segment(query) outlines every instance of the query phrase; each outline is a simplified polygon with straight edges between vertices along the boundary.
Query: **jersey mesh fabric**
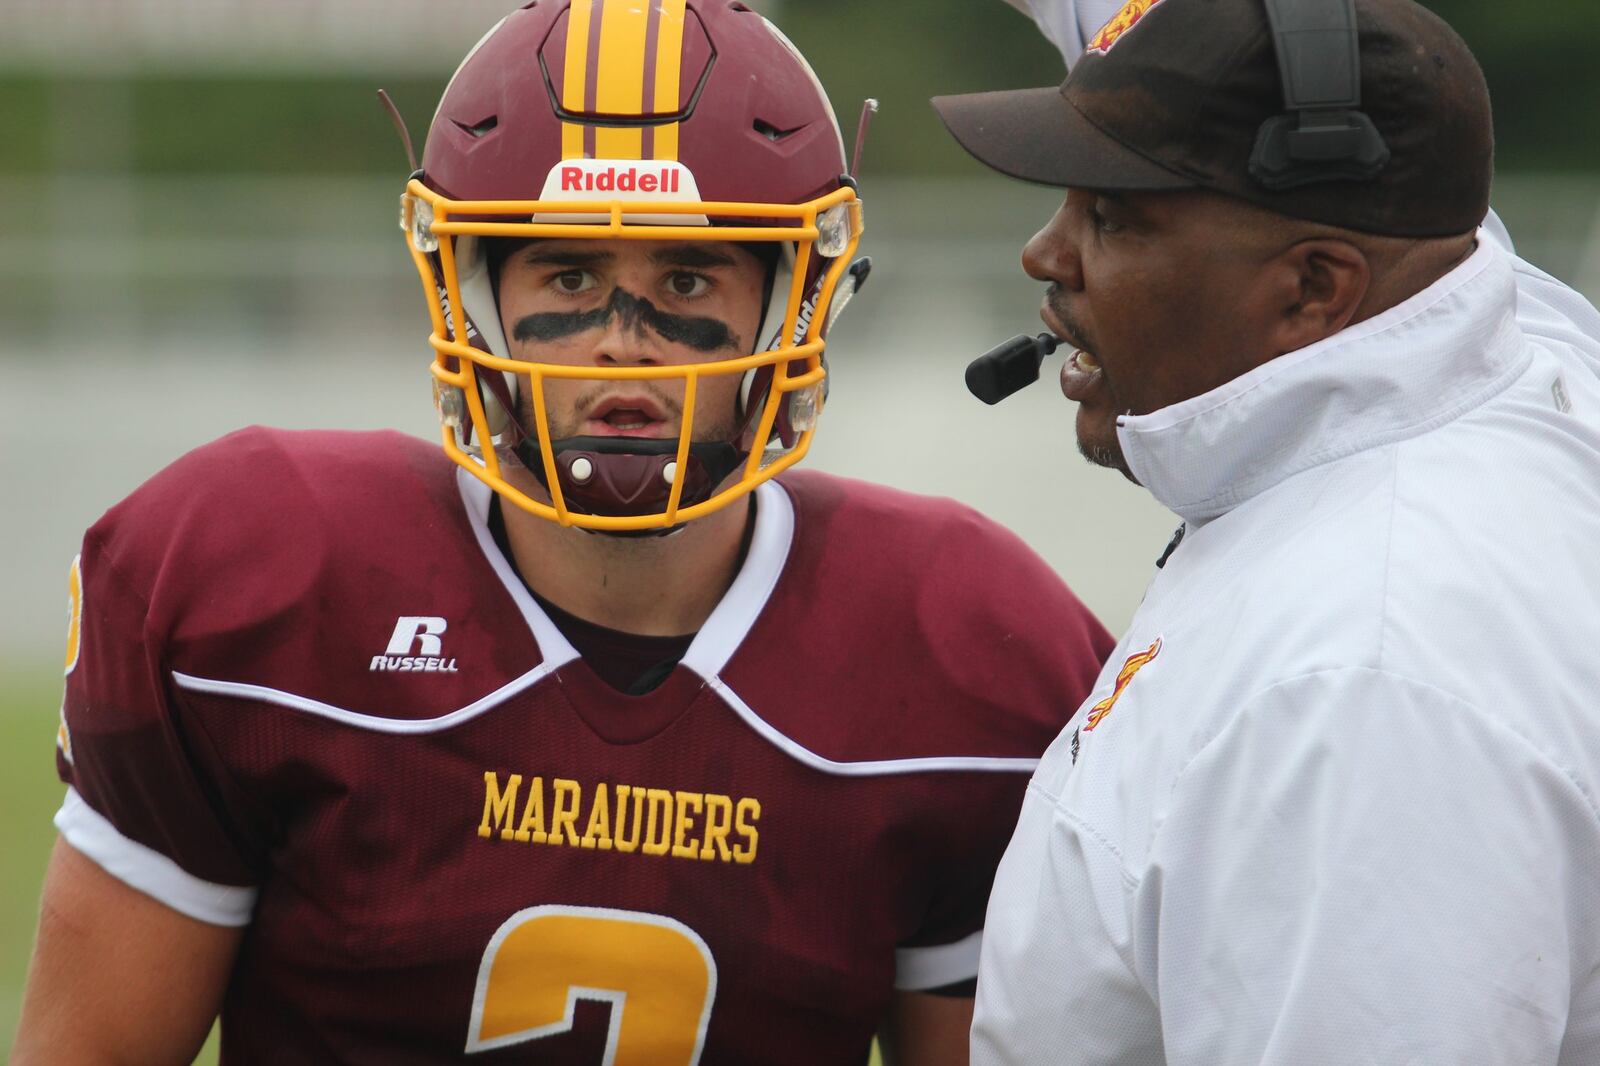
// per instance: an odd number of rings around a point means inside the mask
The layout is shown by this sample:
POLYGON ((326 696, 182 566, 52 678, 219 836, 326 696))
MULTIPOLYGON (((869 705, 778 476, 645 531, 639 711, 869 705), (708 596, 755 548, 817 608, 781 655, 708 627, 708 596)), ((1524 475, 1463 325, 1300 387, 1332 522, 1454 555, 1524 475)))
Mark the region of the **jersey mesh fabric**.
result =
MULTIPOLYGON (((567 648, 539 609, 490 557, 494 541, 435 448, 395 434, 285 433, 252 429, 189 455, 109 513, 85 538, 84 651, 68 685, 61 775, 118 835, 173 864, 197 884, 259 890, 223 1012, 225 1062, 600 1062, 616 1007, 584 997, 591 955, 621 960, 613 982, 636 997, 684 964, 636 937, 645 926, 700 945, 714 976, 700 1062, 861 1062, 898 980, 897 961, 966 940, 982 928, 984 899, 1033 762, 1090 686, 1110 639, 1034 555, 966 509, 813 474, 764 489, 762 522, 792 510, 793 536, 773 550, 759 530, 747 566, 774 574, 750 620, 718 653, 698 641, 658 688, 640 697, 617 692, 567 648), (557 915, 582 922, 600 913, 613 922, 580 958, 545 958, 513 938, 521 924, 557 915), (513 1019, 490 1005, 511 980, 555 996, 555 1017, 513 1019)), ((960 952, 927 985, 971 978, 976 961, 960 952)), ((643 1037, 625 1009, 621 1040, 643 1037)))

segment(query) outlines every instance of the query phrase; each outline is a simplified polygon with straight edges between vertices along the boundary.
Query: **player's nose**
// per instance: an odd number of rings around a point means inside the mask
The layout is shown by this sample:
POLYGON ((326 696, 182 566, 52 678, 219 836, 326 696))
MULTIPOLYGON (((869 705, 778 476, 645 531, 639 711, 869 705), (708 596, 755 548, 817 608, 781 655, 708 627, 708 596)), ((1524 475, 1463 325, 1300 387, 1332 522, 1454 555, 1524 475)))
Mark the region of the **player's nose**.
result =
POLYGON ((662 339, 649 327, 648 317, 637 303, 629 300, 626 293, 619 293, 620 298, 614 301, 601 329, 594 337, 591 355, 597 366, 653 366, 662 362, 662 339))

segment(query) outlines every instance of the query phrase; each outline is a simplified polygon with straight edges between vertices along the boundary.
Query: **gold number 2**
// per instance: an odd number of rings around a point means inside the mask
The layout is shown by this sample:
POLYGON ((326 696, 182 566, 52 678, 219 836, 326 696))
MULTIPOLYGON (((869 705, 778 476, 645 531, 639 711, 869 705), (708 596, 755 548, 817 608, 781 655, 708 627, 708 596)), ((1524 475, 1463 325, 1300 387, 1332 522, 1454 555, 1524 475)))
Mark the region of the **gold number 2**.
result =
POLYGON ((603 1066, 694 1065, 700 1060, 716 985, 716 966, 706 943, 691 928, 671 918, 642 912, 545 904, 514 913, 492 936, 480 965, 465 1052, 486 1051, 570 1031, 577 999, 610 1002, 611 1018, 603 1066))

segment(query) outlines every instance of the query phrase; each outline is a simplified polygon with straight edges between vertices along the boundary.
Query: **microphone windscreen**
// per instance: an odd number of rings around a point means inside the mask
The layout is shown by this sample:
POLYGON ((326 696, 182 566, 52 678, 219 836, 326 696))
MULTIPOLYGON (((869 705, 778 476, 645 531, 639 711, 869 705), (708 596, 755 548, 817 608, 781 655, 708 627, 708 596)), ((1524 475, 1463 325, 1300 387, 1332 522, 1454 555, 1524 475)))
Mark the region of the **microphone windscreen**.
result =
POLYGON ((1047 334, 1037 338, 1026 335, 1018 335, 997 346, 971 362, 966 369, 965 380, 969 391, 985 404, 993 405, 1039 379, 1040 365, 1045 355, 1054 350, 1054 338, 1047 334))

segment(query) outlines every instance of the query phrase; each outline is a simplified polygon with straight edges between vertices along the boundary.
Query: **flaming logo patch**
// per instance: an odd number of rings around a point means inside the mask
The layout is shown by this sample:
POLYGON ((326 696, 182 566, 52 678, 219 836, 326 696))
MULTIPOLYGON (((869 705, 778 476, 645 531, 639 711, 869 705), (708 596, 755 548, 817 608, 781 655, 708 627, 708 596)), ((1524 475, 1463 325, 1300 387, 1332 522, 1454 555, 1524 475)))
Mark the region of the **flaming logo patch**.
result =
POLYGON ((1087 44, 1086 51, 1090 53, 1105 54, 1151 10, 1165 0, 1127 0, 1120 10, 1109 20, 1087 44))
POLYGON ((1129 657, 1119 671, 1112 694, 1091 708, 1084 726, 1084 731, 1092 731, 1111 711, 1125 689, 1137 673, 1158 655, 1163 642, 1158 638, 1150 647, 1129 657))

